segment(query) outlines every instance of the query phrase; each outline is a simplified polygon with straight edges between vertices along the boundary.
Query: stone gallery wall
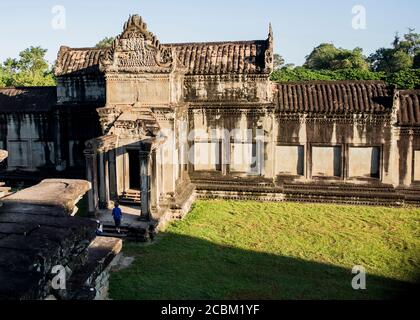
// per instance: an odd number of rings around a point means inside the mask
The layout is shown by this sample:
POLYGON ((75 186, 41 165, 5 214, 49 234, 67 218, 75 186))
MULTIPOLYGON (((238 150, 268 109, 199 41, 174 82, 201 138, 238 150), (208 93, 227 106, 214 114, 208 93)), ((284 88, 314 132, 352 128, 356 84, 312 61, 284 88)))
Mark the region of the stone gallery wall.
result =
POLYGON ((0 129, 2 133, 0 143, 0 148, 5 149, 9 151, 8 166, 8 170, 22 169, 35 170, 40 167, 47 166, 52 166, 55 162, 55 144, 53 132, 53 119, 51 115, 47 114, 0 114, 0 129))
MULTIPOLYGON (((103 103, 99 99, 94 102, 83 101, 60 103, 56 93, 64 92, 63 85, 72 81, 81 82, 85 80, 72 77, 65 79, 58 79, 59 87, 32 87, 0 88, 0 147, 8 150, 10 154, 6 164, 1 167, 3 174, 17 180, 28 177, 25 172, 30 171, 37 174, 39 180, 46 177, 61 176, 63 171, 72 171, 72 177, 84 177, 85 160, 83 153, 86 141, 100 134, 99 117, 95 109, 103 103)), ((78 87, 73 89, 78 97, 83 90, 78 87)))

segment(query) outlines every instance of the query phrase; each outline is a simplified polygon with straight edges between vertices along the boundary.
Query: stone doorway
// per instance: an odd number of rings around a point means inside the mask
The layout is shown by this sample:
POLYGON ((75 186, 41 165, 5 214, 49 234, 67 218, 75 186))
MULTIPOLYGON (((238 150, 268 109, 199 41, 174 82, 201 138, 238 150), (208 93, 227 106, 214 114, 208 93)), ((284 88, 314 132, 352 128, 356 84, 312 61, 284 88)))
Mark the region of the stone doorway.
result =
POLYGON ((129 189, 132 190, 140 191, 141 186, 140 175, 140 162, 139 151, 137 150, 128 150, 129 166, 129 189))

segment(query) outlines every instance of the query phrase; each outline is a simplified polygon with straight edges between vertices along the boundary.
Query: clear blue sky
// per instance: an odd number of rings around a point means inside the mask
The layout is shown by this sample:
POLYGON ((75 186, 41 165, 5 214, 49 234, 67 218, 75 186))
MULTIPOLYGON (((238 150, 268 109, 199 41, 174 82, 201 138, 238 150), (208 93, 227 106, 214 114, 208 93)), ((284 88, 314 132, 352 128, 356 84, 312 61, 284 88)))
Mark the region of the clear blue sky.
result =
POLYGON ((346 48, 362 47, 366 55, 383 46, 389 46, 396 30, 403 34, 410 26, 420 32, 420 0, 282 0, 210 0, 206 1, 192 0, 39 0, 2 0, 0 4, 0 37, 2 41, 0 52, 0 62, 9 57, 16 57, 20 51, 32 45, 41 46, 48 49, 47 59, 53 63, 60 45, 75 47, 94 46, 96 42, 106 36, 113 36, 120 33, 123 24, 130 14, 138 13, 143 16, 149 27, 163 43, 180 42, 265 39, 268 32, 268 23, 272 21, 275 37, 275 51, 283 55, 288 63, 302 64, 306 55, 316 46, 323 42, 331 42, 338 46, 346 48), (366 19, 367 25, 365 30, 353 30, 352 25, 352 9, 354 5, 363 5, 366 9, 366 19), (66 10, 66 28, 62 30, 55 30, 50 26, 54 15, 51 11, 55 5, 63 5, 66 10))

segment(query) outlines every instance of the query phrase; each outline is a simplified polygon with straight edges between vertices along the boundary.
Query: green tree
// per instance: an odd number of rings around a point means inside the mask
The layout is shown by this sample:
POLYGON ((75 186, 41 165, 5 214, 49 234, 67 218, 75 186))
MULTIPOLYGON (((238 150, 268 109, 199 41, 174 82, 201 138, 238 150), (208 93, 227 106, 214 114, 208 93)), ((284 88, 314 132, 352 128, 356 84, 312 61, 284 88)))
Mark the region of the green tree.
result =
POLYGON ((281 68, 285 63, 285 61, 283 57, 279 54, 274 54, 274 70, 277 70, 281 68))
POLYGON ((340 80, 380 80, 385 79, 385 74, 378 72, 373 72, 368 70, 356 69, 328 70, 311 70, 304 67, 288 68, 284 67, 279 70, 275 71, 271 74, 271 81, 308 81, 325 80, 329 81, 340 80))
POLYGON ((8 85, 8 81, 9 83, 8 79, 9 79, 8 75, 3 67, 0 66, 0 87, 7 87, 8 85))
POLYGON ((392 44, 392 48, 380 48, 368 58, 371 64, 372 70, 386 72, 388 75, 412 68, 418 68, 419 62, 418 54, 420 56, 420 34, 414 32, 414 29, 409 29, 408 33, 405 34, 402 40, 397 33, 392 44))
POLYGON ((45 59, 45 55, 47 50, 40 47, 35 47, 31 46, 31 47, 20 52, 19 55, 20 59, 17 62, 18 67, 21 72, 29 72, 34 75, 38 73, 42 73, 47 72, 49 67, 48 63, 45 59))
POLYGON ((12 74, 17 72, 19 68, 19 65, 17 60, 16 59, 8 58, 4 61, 3 65, 4 67, 4 71, 9 73, 12 74))
POLYGON ((396 36, 394 42, 394 48, 405 52, 411 56, 413 57, 418 54, 420 53, 420 34, 414 32, 415 30, 416 29, 409 28, 407 33, 403 36, 403 40, 400 40, 398 33, 396 36))
POLYGON ((50 86, 55 85, 55 80, 52 71, 45 58, 47 50, 40 47, 33 47, 33 46, 24 50, 19 53, 19 59, 15 59, 9 58, 4 61, 0 71, 0 86, 50 86))
POLYGON ((115 37, 106 37, 101 40, 95 45, 95 48, 102 49, 104 49, 110 47, 115 39, 115 37))
POLYGON ((306 61, 303 67, 313 70, 332 70, 351 69, 349 68, 357 69, 368 70, 369 66, 365 56, 363 54, 363 50, 360 48, 356 48, 353 50, 349 50, 340 48, 336 48, 333 44, 323 43, 317 47, 306 57, 306 61))
POLYGON ((389 84, 393 84, 397 86, 397 88, 402 89, 413 89, 420 88, 420 69, 405 69, 407 70, 403 70, 391 74, 387 77, 386 82, 389 84))
POLYGON ((371 67, 373 71, 382 72, 389 74, 403 70, 411 68, 413 64, 413 60, 407 52, 393 48, 380 48, 368 58, 371 63, 371 67))

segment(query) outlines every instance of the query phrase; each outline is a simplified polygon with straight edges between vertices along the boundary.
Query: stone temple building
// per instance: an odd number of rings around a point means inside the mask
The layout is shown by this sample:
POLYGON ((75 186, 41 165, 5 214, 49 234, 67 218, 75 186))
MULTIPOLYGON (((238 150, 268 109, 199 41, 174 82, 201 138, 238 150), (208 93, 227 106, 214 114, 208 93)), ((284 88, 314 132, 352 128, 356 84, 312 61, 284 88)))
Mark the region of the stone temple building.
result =
POLYGON ((0 170, 4 176, 78 177, 85 175, 92 185, 89 195, 89 211, 93 213, 100 207, 109 207, 116 200, 141 203, 141 218, 158 220, 169 215, 179 215, 187 211, 196 197, 211 198, 354 203, 392 205, 420 204, 420 90, 398 90, 380 81, 293 82, 275 83, 268 80, 273 68, 273 34, 271 26, 266 40, 221 42, 162 44, 138 15, 132 15, 125 24, 122 32, 108 49, 60 47, 55 68, 57 87, 0 89, 0 148, 9 151, 8 163, 0 170))

